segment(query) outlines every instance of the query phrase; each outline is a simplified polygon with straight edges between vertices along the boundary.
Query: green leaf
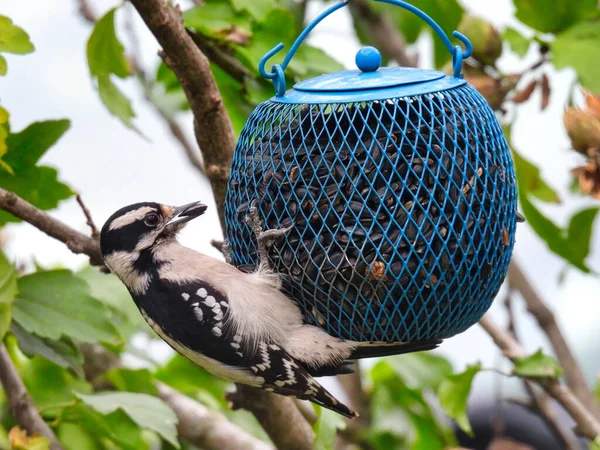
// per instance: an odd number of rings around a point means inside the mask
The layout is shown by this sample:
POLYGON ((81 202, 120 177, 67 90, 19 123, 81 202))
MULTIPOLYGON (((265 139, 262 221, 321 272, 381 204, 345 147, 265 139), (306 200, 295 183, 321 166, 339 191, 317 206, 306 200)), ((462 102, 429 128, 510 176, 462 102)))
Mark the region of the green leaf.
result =
POLYGON ((98 441, 95 436, 80 425, 72 423, 62 423, 58 426, 57 433, 57 437, 65 449, 66 450, 103 450, 104 448, 98 441))
POLYGON ((143 440, 140 428, 123 410, 119 409, 109 414, 102 414, 98 412, 93 408, 85 404, 81 403, 65 409, 62 415, 63 422, 72 423, 79 425, 90 434, 99 438, 106 438, 113 442, 116 446, 108 446, 102 445, 100 449, 139 450, 149 450, 148 444, 143 440))
POLYGON ((67 270, 54 270, 56 271, 39 272, 20 278, 18 283, 19 291, 14 307, 14 318, 24 329, 41 337, 57 340, 64 335, 89 343, 114 342, 118 340, 117 332, 111 323, 111 313, 102 303, 91 296, 89 287, 86 282, 67 270))
POLYGON ((83 379, 77 377, 66 369, 44 358, 35 355, 32 359, 27 362, 22 370, 22 377, 25 384, 37 407, 45 410, 44 416, 55 416, 57 412, 63 408, 65 404, 75 401, 74 391, 89 393, 93 391, 91 386, 83 379))
POLYGON ((225 389, 232 384, 215 376, 201 368, 179 354, 175 354, 171 360, 165 365, 159 368, 155 374, 155 378, 192 397, 197 399, 204 404, 212 408, 217 409, 227 410, 227 404, 224 397, 225 389))
POLYGON ((15 268, 8 260, 4 254, 0 250, 0 341, 1 341, 11 325, 13 304, 18 291, 17 282, 17 273, 15 268))
POLYGON ((597 377, 595 393, 596 397, 596 399, 600 404, 600 376, 597 377))
POLYGON ((296 72, 296 75, 305 78, 309 78, 321 75, 325 73, 331 73, 343 70, 344 66, 322 50, 305 44, 298 51, 289 67, 296 72), (293 64, 293 61, 297 63, 298 68, 293 64))
POLYGON ((526 54, 529 48, 531 41, 525 37, 515 29, 508 26, 504 31, 502 36, 503 40, 507 42, 514 53, 515 52, 519 57, 523 58, 526 54))
MULTIPOLYGON (((1 106, 0 107, 0 159, 7 152, 8 148, 7 149, 6 139, 8 136, 8 132, 4 125, 8 123, 9 115, 8 111, 1 106)), ((12 169, 10 169, 10 174, 13 174, 12 169)))
POLYGON ((104 374, 104 377, 120 391, 124 391, 149 394, 154 395, 158 392, 154 384, 154 379, 152 374, 146 369, 133 369, 115 368, 104 374))
POLYGON ((600 46, 597 45, 600 39, 600 22, 596 21, 579 23, 557 35, 556 39, 552 44, 552 61, 557 69, 571 67, 576 71, 578 79, 582 86, 594 93, 600 93, 600 65, 596 64, 600 56, 600 46))
POLYGON ((0 56, 0 76, 2 76, 6 75, 7 71, 7 62, 5 58, 1 55, 0 56))
POLYGON ((222 95, 223 103, 231 119, 234 130, 238 136, 253 108, 248 102, 243 101, 244 95, 242 91, 242 86, 234 79, 221 69, 212 63, 211 68, 220 91, 222 95))
MULTIPOLYGON (((447 36, 451 36, 453 31, 457 29, 464 13, 464 9, 457 0, 413 0, 410 3, 424 12, 437 22, 447 36)), ((451 54, 446 47, 440 37, 431 30, 431 28, 425 25, 418 25, 417 21, 424 23, 412 13, 404 10, 399 12, 399 21, 408 21, 404 28, 409 34, 412 39, 417 32, 425 30, 431 33, 434 47, 434 65, 438 68, 442 67, 445 63, 451 59, 451 54)), ((383 10, 383 14, 395 14, 388 8, 396 8, 391 5, 385 5, 387 9, 383 10)))
MULTIPOLYGON (((73 195, 73 191, 67 186, 57 180, 57 172, 53 168, 35 165, 51 146, 55 144, 70 126, 70 122, 66 120, 56 120, 33 123, 23 130, 17 133, 10 133, 6 139, 7 151, 2 160, 10 167, 11 172, 4 174, 5 169, 0 166, 0 187, 15 193, 40 209, 46 210, 55 208, 61 200, 68 198, 73 195)), ((8 222, 17 222, 21 220, 4 211, 0 211, 0 227, 8 222)))
POLYGON ((472 435, 472 431, 467 414, 467 409, 468 399, 474 377, 481 369, 481 363, 468 366, 464 372, 448 376, 440 385, 438 391, 438 395, 441 406, 447 415, 455 420, 460 428, 467 434, 472 435))
POLYGON ((207 0, 203 5, 199 5, 183 13, 184 21, 184 25, 194 29, 208 36, 216 37, 220 37, 230 30, 234 26, 246 32, 251 32, 251 22, 249 17, 244 11, 236 12, 232 6, 229 0, 207 0))
POLYGON ((397 374, 403 379, 407 386, 416 389, 423 389, 427 388, 436 389, 443 380, 453 372, 451 363, 446 359, 440 355, 427 352, 418 352, 388 358, 387 361, 397 374))
POLYGON ((380 431, 390 431, 399 436, 405 435, 412 436, 411 449, 424 450, 443 449, 456 446, 455 440, 451 432, 444 424, 440 422, 425 398, 421 390, 408 387, 390 364, 385 361, 381 361, 374 365, 369 374, 372 380, 373 396, 371 412, 373 419, 373 429, 380 431))
MULTIPOLYGON (((74 195, 70 187, 58 180, 58 172, 53 168, 47 167, 33 166, 16 173, 12 176, 3 174, 0 168, 0 186, 8 191, 13 192, 38 208, 44 210, 48 210, 56 208, 61 200, 64 200, 74 195)), ((0 226, 10 222, 19 222, 22 220, 4 211, 0 211, 0 226)))
POLYGON ((378 430, 373 428, 365 430, 365 436, 372 449, 381 450, 389 450, 408 449, 410 446, 405 435, 400 435, 389 430, 378 430))
POLYGON ((545 377, 556 378, 562 375, 562 370, 558 365, 553 357, 543 354, 541 349, 529 356, 515 359, 513 371, 514 374, 526 377, 545 377))
POLYGON ((270 10, 276 7, 278 7, 280 2, 277 0, 254 0, 250 1, 246 0, 231 0, 231 4, 236 11, 247 11, 252 17, 258 21, 264 20, 270 10))
POLYGON ((127 393, 103 393, 92 395, 76 394, 82 401, 103 415, 109 414, 119 409, 123 410, 129 417, 141 427, 149 429, 156 432, 175 447, 179 448, 176 428, 177 418, 173 412, 162 400, 145 394, 127 393))
POLYGON ((6 16, 0 15, 0 52, 10 53, 23 55, 34 51, 35 48, 26 32, 21 28, 13 24, 12 20, 6 16))
POLYGON ((114 74, 121 78, 125 78, 130 75, 130 67, 126 57, 124 48, 116 36, 114 20, 115 13, 118 8, 113 8, 106 13, 102 18, 97 21, 87 43, 86 53, 91 76, 97 76, 114 74))
POLYGON ((124 125, 141 134, 137 128, 133 125, 132 120, 135 116, 130 100, 123 95, 111 79, 112 74, 124 79, 132 74, 123 46, 116 36, 114 18, 117 7, 110 10, 97 22, 87 44, 86 52, 91 76, 97 80, 97 87, 101 100, 111 114, 119 118, 124 125))
POLYGON ((562 31, 577 22, 581 20, 593 17, 597 10, 597 0, 514 0, 514 5, 516 9, 515 15, 520 21, 538 31, 545 33, 554 33, 562 31))
POLYGON ((107 305, 115 314, 113 323, 120 333, 124 340, 128 340, 145 323, 137 307, 133 301, 130 294, 127 289, 119 279, 113 274, 107 274, 94 267, 88 267, 76 273, 77 277, 82 278, 89 286, 91 296, 107 305))
POLYGON ((571 249, 574 258, 583 261, 589 254, 594 221, 600 208, 596 207, 591 207, 579 211, 574 215, 572 216, 567 229, 567 240, 571 249))
POLYGON ((318 412, 319 420, 312 426, 315 433, 315 450, 328 450, 334 448, 334 442, 337 434, 337 430, 342 430, 346 428, 346 423, 343 418, 343 417, 336 413, 327 409, 316 406, 315 408, 318 412))
POLYGON ((6 140, 8 152, 4 160, 17 172, 26 168, 36 165, 40 159, 64 134, 70 128, 70 121, 66 119, 60 120, 52 120, 41 122, 34 122, 18 133, 11 133, 6 140))
POLYGON ((64 368, 73 368, 79 377, 84 377, 82 366, 83 362, 83 356, 77 347, 70 338, 63 336, 58 341, 40 337, 23 329, 16 321, 11 327, 11 331, 17 339, 20 348, 25 355, 32 357, 37 354, 47 359, 64 368))
MULTIPOLYGON (((263 22, 255 23, 252 29, 253 36, 248 47, 236 47, 237 54, 251 62, 248 68, 257 73, 258 63, 263 56, 275 46, 281 42, 288 48, 296 37, 295 24, 295 19, 293 14, 289 11, 279 8, 275 8, 270 11, 263 22)), ((278 53, 269 63, 281 62, 281 53, 278 53)))
MULTIPOLYGON (((547 245, 550 250, 567 261, 574 266, 586 273, 591 271, 584 261, 589 251, 589 240, 591 238, 592 226, 595 216, 594 208, 581 211, 572 218, 574 222, 568 226, 574 230, 564 230, 549 219, 536 207, 530 199, 532 197, 547 201, 559 201, 558 197, 553 189, 548 186, 540 177, 538 168, 520 156, 516 150, 512 147, 513 158, 517 175, 518 192, 521 211, 524 215, 528 223, 534 231, 547 245)), ((510 143, 510 129, 505 127, 505 133, 510 143)))
POLYGON ((131 120, 135 117, 135 113, 128 98, 122 94, 116 86, 111 80, 110 75, 106 74, 98 76, 98 89, 100 97, 102 101, 109 111, 112 114, 121 120, 123 124, 139 133, 139 131, 135 126, 131 120))
POLYGON ((592 443, 591 441, 591 445, 590 449, 593 450, 600 450, 600 437, 599 435, 592 443))
POLYGON ((523 189, 522 195, 531 195, 544 202, 557 203, 561 201, 556 191, 546 183, 546 182, 541 176, 539 168, 523 157, 513 148, 512 153, 514 163, 517 176, 519 183, 519 189, 523 189))

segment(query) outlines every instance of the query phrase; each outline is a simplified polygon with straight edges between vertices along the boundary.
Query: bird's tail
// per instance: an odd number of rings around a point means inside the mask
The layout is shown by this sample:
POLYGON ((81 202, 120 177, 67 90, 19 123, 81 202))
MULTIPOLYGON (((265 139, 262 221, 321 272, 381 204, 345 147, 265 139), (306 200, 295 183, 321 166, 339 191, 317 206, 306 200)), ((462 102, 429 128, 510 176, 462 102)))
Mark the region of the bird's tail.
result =
POLYGON ((431 350, 436 348, 441 344, 442 340, 426 340, 428 341, 405 342, 386 343, 384 342, 369 342, 361 343, 353 352, 348 359, 353 360, 358 359, 387 356, 414 352, 431 350))
POLYGON ((295 397, 302 400, 307 400, 349 418, 357 418, 358 414, 347 406, 338 400, 315 380, 312 376, 305 372, 305 374, 294 387, 282 386, 273 386, 263 385, 263 388, 281 395, 295 397))
POLYGON ((313 378, 309 376, 306 380, 308 387, 309 388, 302 393, 295 392, 287 394, 279 390, 279 393, 286 395, 291 395, 303 400, 308 400, 320 406, 328 409, 349 418, 354 418, 358 417, 358 414, 347 406, 339 401, 313 378))

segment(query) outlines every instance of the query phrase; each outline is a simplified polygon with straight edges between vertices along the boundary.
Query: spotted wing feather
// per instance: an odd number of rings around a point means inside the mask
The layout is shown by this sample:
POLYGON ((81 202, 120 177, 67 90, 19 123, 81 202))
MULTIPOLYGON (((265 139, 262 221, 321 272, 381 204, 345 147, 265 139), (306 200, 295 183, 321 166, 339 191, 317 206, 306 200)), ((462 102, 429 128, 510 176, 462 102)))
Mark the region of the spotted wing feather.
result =
POLYGON ((133 297, 143 315, 155 331, 177 351, 202 366, 206 369, 231 380, 253 385, 279 394, 308 400, 337 412, 348 417, 355 417, 355 413, 338 401, 313 378, 304 367, 275 342, 248 342, 243 336, 237 335, 229 322, 229 303, 225 295, 209 283, 199 280, 189 283, 172 283, 162 280, 159 282, 153 281, 145 295, 133 297))

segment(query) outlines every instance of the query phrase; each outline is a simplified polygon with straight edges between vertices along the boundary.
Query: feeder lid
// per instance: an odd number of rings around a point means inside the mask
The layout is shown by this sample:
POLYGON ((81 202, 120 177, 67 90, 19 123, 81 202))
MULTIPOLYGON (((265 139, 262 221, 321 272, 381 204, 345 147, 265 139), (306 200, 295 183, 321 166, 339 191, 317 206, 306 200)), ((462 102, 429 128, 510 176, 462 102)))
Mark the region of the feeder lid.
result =
POLYGON ((380 67, 382 60, 381 54, 375 47, 366 46, 357 52, 355 61, 358 69, 326 74, 310 79, 296 83, 293 88, 271 99, 276 102, 301 104, 338 103, 366 101, 380 101, 395 98, 406 97, 429 94, 445 91, 465 84, 464 79, 446 75, 441 71, 404 67, 380 67))
POLYGON ((376 48, 368 46, 358 51, 355 59, 358 70, 349 70, 323 75, 294 84, 295 90, 310 92, 336 92, 359 91, 369 89, 381 89, 420 83, 425 83, 441 79, 447 76, 443 72, 416 68, 394 67, 379 68, 383 58, 376 48))

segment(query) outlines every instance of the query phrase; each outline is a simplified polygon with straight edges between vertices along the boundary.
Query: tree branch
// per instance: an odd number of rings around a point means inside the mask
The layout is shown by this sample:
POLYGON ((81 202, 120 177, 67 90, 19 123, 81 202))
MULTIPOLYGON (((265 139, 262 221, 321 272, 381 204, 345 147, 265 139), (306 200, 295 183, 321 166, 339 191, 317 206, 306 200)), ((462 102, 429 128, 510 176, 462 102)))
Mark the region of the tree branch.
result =
MULTIPOLYGON (((568 450, 578 450, 580 446, 572 432, 561 422, 552 403, 548 394, 541 392, 537 393, 532 382, 524 378, 522 379, 524 387, 531 400, 531 404, 527 408, 532 412, 540 415, 556 438, 568 450)), ((513 287, 509 280, 509 290, 505 302, 506 309, 509 317, 509 322, 508 331, 514 337, 517 342, 520 342, 516 329, 516 318, 514 313, 512 297, 513 287)))
POLYGON ((558 325, 552 312, 546 305, 533 288, 517 262, 513 259, 509 267, 508 278, 511 285, 520 292, 527 306, 528 311, 533 315, 551 343, 556 356, 564 370, 567 385, 575 395, 596 418, 600 420, 600 407, 596 401, 594 395, 589 386, 558 325))
POLYGON ((203 155, 206 168, 218 208, 220 220, 224 225, 224 203, 227 180, 235 143, 235 137, 230 119, 224 106, 221 95, 211 71, 209 61, 194 42, 185 29, 179 6, 171 7, 163 0, 130 0, 163 49, 165 55, 164 60, 178 78, 189 103, 194 116, 194 125, 196 138, 203 155))
POLYGON ((157 384, 159 397, 170 406, 178 417, 178 422, 177 426, 179 434, 188 441, 204 449, 227 450, 272 450, 273 447, 255 438, 227 420, 224 416, 209 410, 203 405, 162 383, 157 384))
POLYGON ((292 398, 284 397, 244 385, 236 384, 236 391, 227 395, 227 399, 231 402, 233 409, 243 408, 253 413, 278 449, 293 450, 313 450, 315 434, 309 424, 296 405, 292 398))
POLYGON ((92 264, 97 265, 104 265, 97 241, 85 235, 55 219, 19 197, 15 194, 0 188, 0 208, 33 225, 50 236, 66 244, 71 251, 78 254, 85 254, 89 256, 92 264))
POLYGON ((368 26, 369 37, 383 53, 389 56, 396 61, 399 65, 407 67, 412 67, 417 65, 417 58, 409 55, 406 51, 406 43, 404 38, 398 31, 390 19, 372 8, 369 0, 352 0, 349 5, 352 15, 354 21, 361 21, 368 26))
MULTIPOLYGON (((593 415, 573 393, 568 387, 564 386, 556 379, 536 379, 535 381, 552 397, 560 403, 571 416, 577 424, 576 432, 592 441, 600 436, 600 423, 593 415)), ((513 361, 518 358, 529 356, 520 345, 513 337, 494 322, 489 313, 478 322, 491 337, 506 357, 513 361)))
POLYGON ((239 83, 244 84, 245 78, 255 78, 250 72, 234 55, 234 50, 221 44, 215 40, 208 38, 190 30, 186 30, 194 42, 206 56, 210 61, 214 63, 239 83))
POLYGON ((31 435, 35 434, 47 437, 51 441, 50 450, 62 450, 62 448, 53 432, 39 414, 20 377, 16 369, 4 344, 0 343, 0 380, 3 386, 8 402, 9 410, 14 417, 27 431, 31 435))

